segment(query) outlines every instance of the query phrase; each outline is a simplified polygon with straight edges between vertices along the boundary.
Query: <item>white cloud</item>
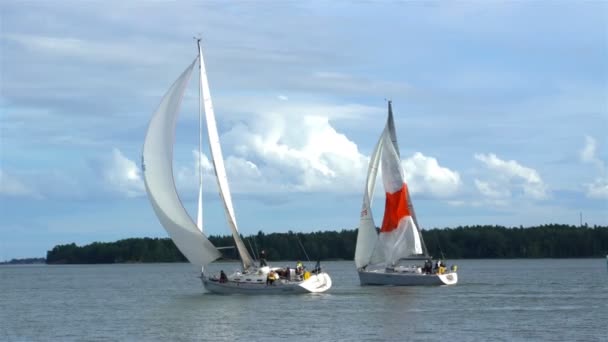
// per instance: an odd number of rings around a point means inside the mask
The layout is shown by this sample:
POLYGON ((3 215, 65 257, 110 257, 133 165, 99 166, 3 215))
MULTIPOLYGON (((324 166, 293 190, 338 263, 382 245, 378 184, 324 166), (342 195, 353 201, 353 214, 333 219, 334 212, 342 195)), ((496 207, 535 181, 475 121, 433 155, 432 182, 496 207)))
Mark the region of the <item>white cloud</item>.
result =
MULTIPOLYGON (((512 186, 521 187, 525 196, 534 199, 543 199, 547 197, 547 191, 546 186, 536 170, 520 165, 516 160, 503 161, 494 154, 475 154, 474 157, 485 165, 489 169, 495 172, 492 176, 494 185, 493 192, 503 193, 507 193, 512 186)), ((481 190, 478 185, 478 190, 483 193, 483 190, 489 190, 482 186, 481 190)))
POLYGON ((277 180, 273 183, 285 184, 293 190, 306 192, 311 191, 347 191, 360 184, 367 165, 367 157, 360 153, 355 143, 349 140, 345 135, 338 132, 331 126, 327 117, 313 114, 307 114, 300 117, 298 121, 290 120, 290 114, 282 115, 276 112, 269 112, 256 118, 247 125, 243 125, 229 133, 236 150, 242 154, 241 158, 262 169, 260 172, 266 177, 277 180), (259 160, 255 164, 250 160, 259 160))
POLYGON ((42 195, 36 190, 31 186, 24 181, 15 176, 8 174, 5 170, 0 169, 0 195, 8 197, 17 197, 30 198, 41 199, 42 195))
POLYGON ((113 192, 122 194, 128 197, 136 197, 144 194, 144 185, 140 170, 135 163, 124 156, 121 151, 115 148, 110 156, 106 158, 102 161, 102 176, 103 182, 107 185, 106 190, 113 192))
POLYGON ((580 152, 580 157, 583 162, 589 162, 594 163, 598 161, 599 161, 596 157, 596 142, 594 138, 589 136, 585 136, 585 145, 581 151, 580 152))
POLYGON ((277 97, 279 100, 286 101, 288 100, 288 97, 284 95, 280 95, 277 97))
POLYGON ((591 198, 602 199, 608 199, 608 178, 605 177, 603 178, 600 177, 595 179, 593 183, 588 183, 584 185, 586 189, 586 195, 591 198))
POLYGON ((608 175, 606 171, 605 163, 597 157, 597 144, 594 138, 590 136, 585 136, 585 145, 580 152, 581 161, 595 165, 600 172, 600 176, 596 178, 592 183, 586 183, 583 185, 586 191, 587 198, 608 199, 608 175))
POLYGON ((4 34, 0 36, 5 40, 13 42, 34 53, 41 53, 58 57, 68 57, 97 62, 112 62, 146 64, 157 64, 164 60, 164 55, 150 54, 146 54, 147 58, 141 58, 142 54, 141 47, 146 48, 144 42, 138 41, 136 45, 132 42, 122 42, 118 43, 93 40, 85 40, 68 36, 57 36, 22 34, 4 34))
MULTIPOLYGON (((227 173, 232 193, 263 193, 292 191, 326 193, 358 193, 362 191, 369 160, 369 156, 362 154, 358 146, 345 135, 335 129, 329 118, 362 117, 366 107, 353 104, 337 105, 310 104, 306 105, 286 105, 282 102, 270 101, 264 104, 261 100, 255 105, 248 103, 247 107, 236 107, 239 113, 237 122, 232 116, 232 128, 221 136, 227 173)), ((441 197, 451 196, 459 190, 462 182, 458 173, 440 165, 436 159, 420 153, 416 153, 402 162, 412 193, 423 193, 441 197)), ((198 152, 193 152, 195 162, 193 167, 178 167, 177 183, 192 190, 196 177, 195 171, 198 152)), ((203 155, 204 183, 215 182, 212 167, 207 157, 203 155)))
POLYGON ((459 189, 462 184, 459 173, 444 167, 440 166, 438 162, 435 158, 426 156, 419 152, 416 153, 402 162, 406 179, 412 193, 429 193, 436 196, 445 197, 455 194, 459 189))
POLYGON ((384 94, 385 96, 400 95, 411 92, 414 88, 406 83, 372 79, 364 77, 359 77, 354 74, 341 73, 335 72, 318 71, 312 73, 312 77, 302 79, 310 84, 314 84, 317 88, 330 89, 333 91, 344 91, 350 93, 354 93, 358 92, 365 93, 384 94))
POLYGON ((494 198, 503 198, 511 196, 511 192, 507 189, 504 188, 502 189, 496 184, 475 179, 474 181, 476 187, 481 194, 487 197, 494 198))

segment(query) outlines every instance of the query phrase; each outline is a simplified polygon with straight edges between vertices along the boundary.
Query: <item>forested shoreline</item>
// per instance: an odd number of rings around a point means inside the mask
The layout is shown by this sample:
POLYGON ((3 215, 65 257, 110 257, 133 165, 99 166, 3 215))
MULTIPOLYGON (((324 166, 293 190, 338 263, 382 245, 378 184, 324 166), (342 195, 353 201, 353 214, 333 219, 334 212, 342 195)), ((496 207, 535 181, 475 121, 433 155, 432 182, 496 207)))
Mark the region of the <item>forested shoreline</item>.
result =
MULTIPOLYGON (((581 227, 557 224, 549 224, 532 227, 474 226, 423 230, 423 237, 430 254, 434 256, 452 259, 483 258, 577 258, 604 257, 608 252, 608 226, 581 227)), ((293 232, 264 234, 261 230, 258 234, 244 237, 245 244, 254 258, 260 250, 265 249, 268 260, 352 260, 354 256, 357 230, 350 230, 297 233, 293 232)), ((132 238, 111 242, 97 242, 83 246, 78 246, 74 243, 56 246, 47 253, 46 260, 47 264, 143 263, 164 262, 182 262, 187 261, 169 238, 132 238)), ((231 235, 208 237, 215 246, 234 246, 231 235)), ((227 259, 234 259, 238 257, 234 249, 226 249, 223 256, 227 259)))

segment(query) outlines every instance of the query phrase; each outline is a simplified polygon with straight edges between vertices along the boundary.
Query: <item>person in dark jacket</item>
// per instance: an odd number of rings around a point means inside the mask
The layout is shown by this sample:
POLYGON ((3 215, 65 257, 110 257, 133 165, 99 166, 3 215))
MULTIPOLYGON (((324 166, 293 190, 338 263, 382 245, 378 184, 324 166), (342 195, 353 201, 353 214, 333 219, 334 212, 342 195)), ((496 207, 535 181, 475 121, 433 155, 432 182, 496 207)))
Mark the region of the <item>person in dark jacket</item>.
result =
POLYGON ((260 253, 260 267, 268 266, 267 265, 266 258, 266 254, 265 250, 262 250, 260 253))

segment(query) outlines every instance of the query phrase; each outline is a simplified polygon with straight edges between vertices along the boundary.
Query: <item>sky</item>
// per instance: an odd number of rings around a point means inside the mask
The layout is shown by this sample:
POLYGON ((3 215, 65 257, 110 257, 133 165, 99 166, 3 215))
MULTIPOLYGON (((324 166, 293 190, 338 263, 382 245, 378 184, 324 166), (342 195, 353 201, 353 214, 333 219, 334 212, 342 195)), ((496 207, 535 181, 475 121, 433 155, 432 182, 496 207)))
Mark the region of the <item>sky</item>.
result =
MULTIPOLYGON (((354 229, 358 223, 369 156, 385 124, 388 98, 392 100, 403 167, 420 224, 426 229, 482 224, 522 226, 556 223, 578 225, 581 219, 590 225, 608 225, 608 3, 600 1, 572 2, 543 1, 525 2, 487 1, 446 2, 386 1, 72 1, 7 1, 0 1, 0 260, 43 256, 57 244, 109 241, 132 237, 167 237, 148 201, 139 165, 147 123, 170 85, 197 55, 195 37, 200 35, 238 224, 243 234, 354 229)), ((196 218, 198 143, 198 87, 193 80, 186 94, 177 127, 173 166, 179 195, 190 214, 196 218)), ((203 158, 205 231, 213 236, 229 234, 205 144, 203 158)), ((382 219, 383 199, 379 189, 373 210, 378 223, 382 219)))

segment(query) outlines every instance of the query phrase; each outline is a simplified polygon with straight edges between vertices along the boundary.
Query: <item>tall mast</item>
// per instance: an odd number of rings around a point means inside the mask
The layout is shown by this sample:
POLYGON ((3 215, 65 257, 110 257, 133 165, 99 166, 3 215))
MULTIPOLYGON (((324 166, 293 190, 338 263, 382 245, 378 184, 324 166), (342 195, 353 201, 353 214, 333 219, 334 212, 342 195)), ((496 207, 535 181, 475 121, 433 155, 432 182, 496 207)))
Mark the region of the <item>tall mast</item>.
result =
POLYGON ((203 225, 202 190, 203 192, 202 184, 203 180, 202 159, 202 126, 203 104, 203 93, 202 82, 200 82, 200 78, 202 71, 202 65, 203 61, 202 56, 202 51, 200 43, 202 38, 196 38, 197 40, 198 51, 199 67, 199 134, 198 165, 199 187, 198 205, 197 218, 197 226, 202 233, 203 229, 203 225))

